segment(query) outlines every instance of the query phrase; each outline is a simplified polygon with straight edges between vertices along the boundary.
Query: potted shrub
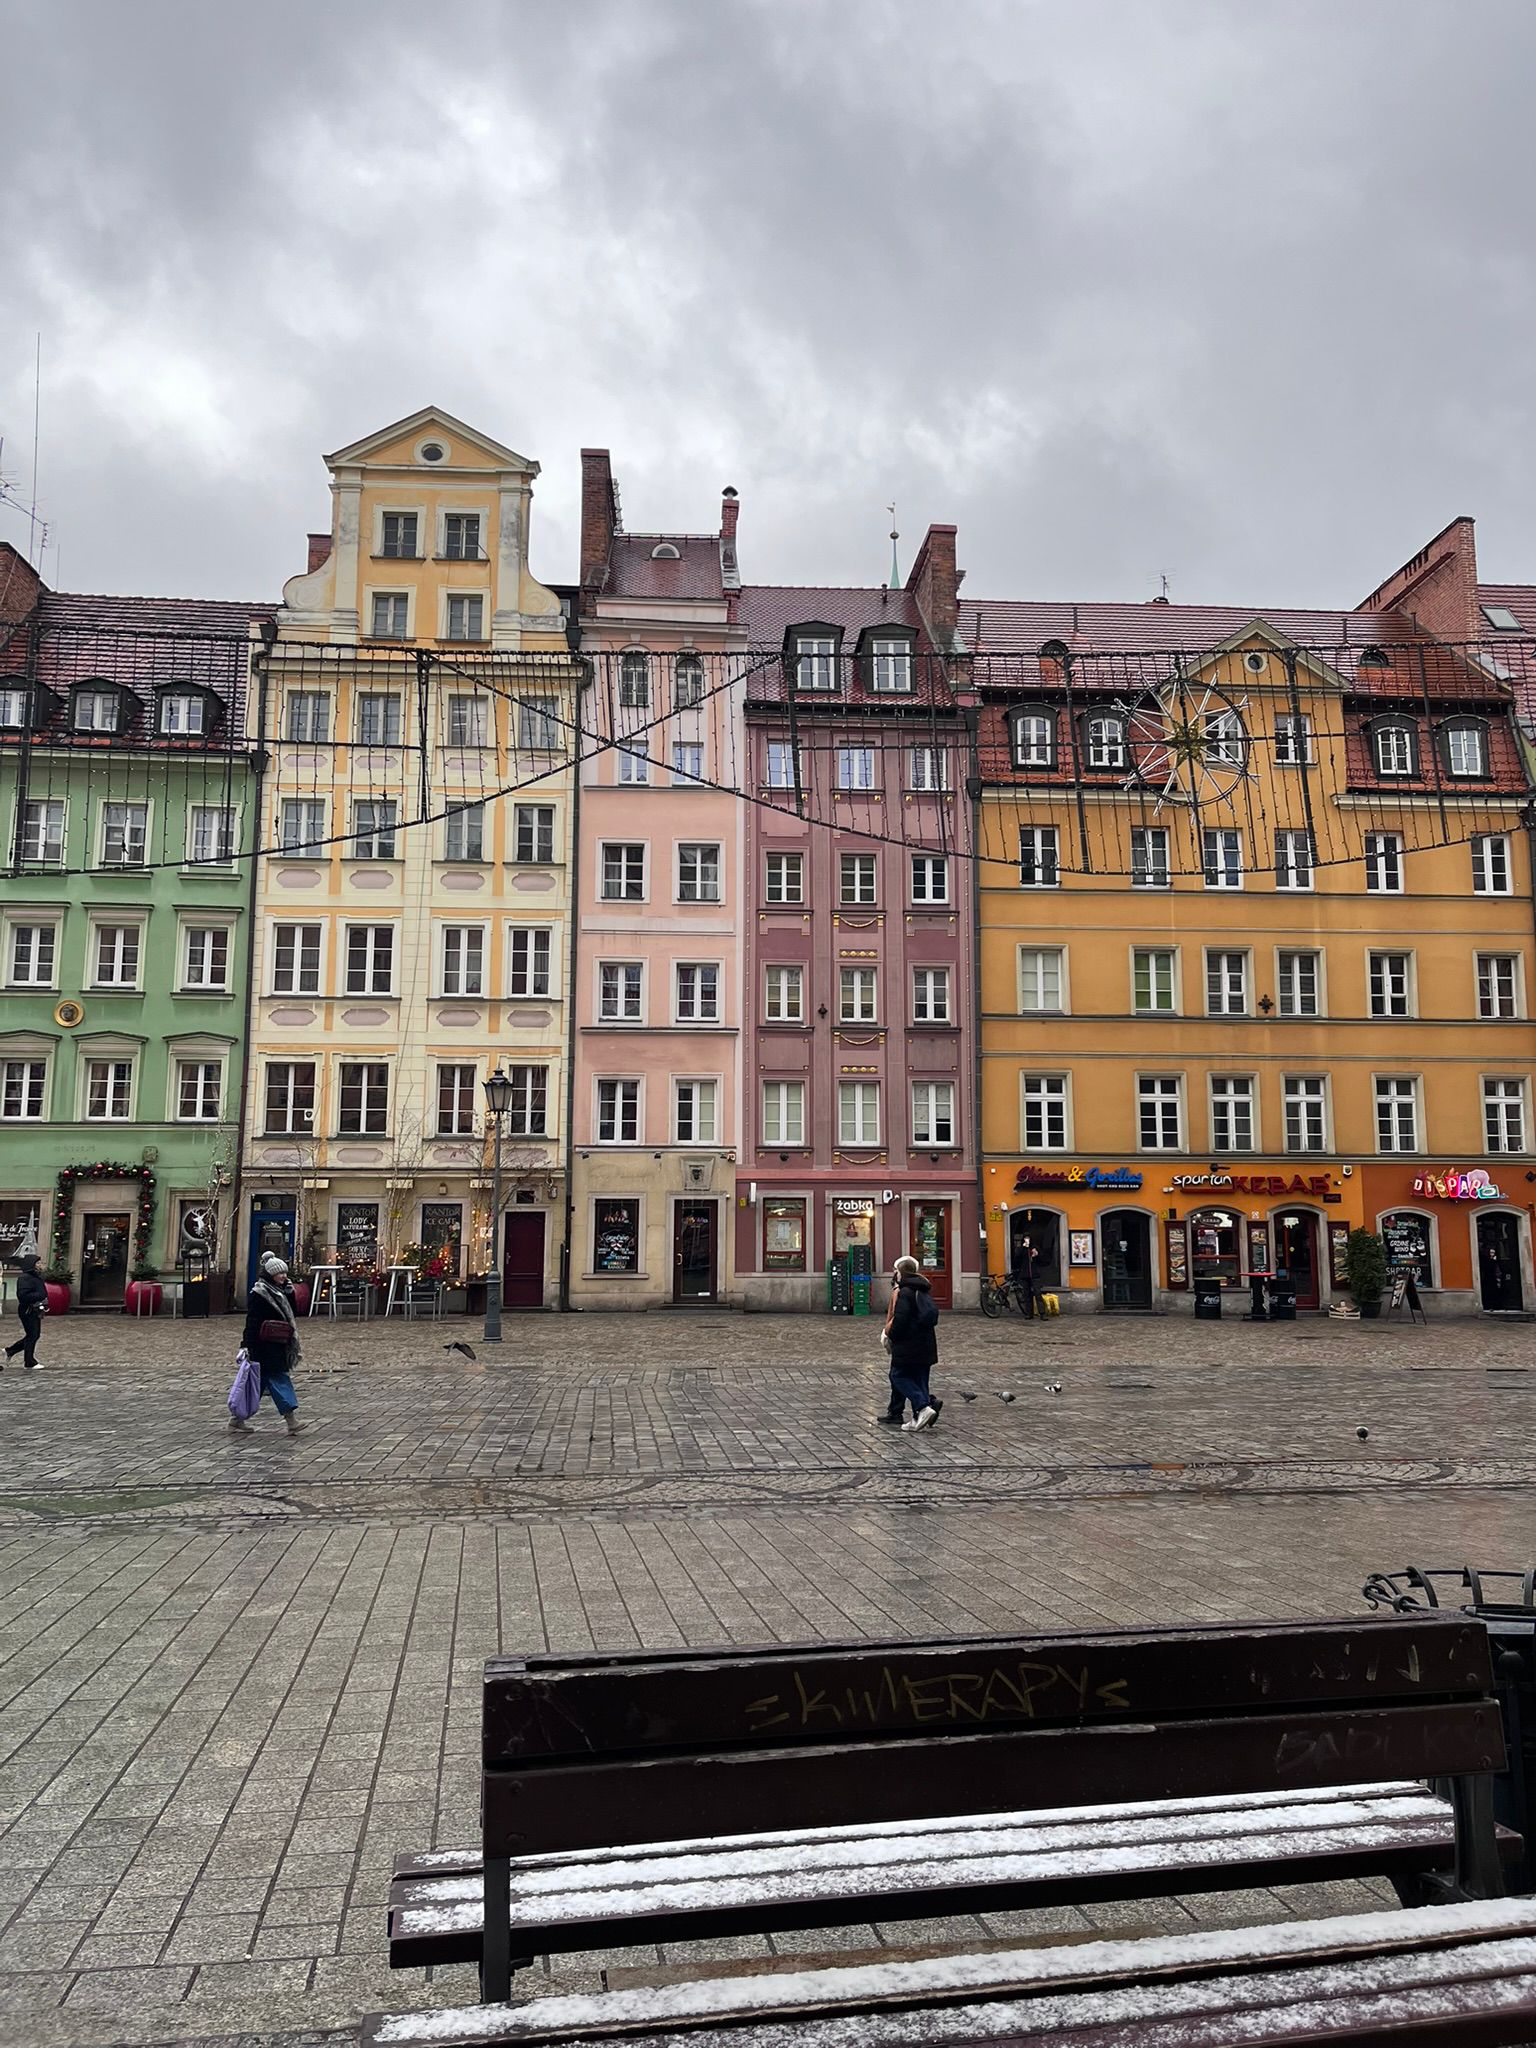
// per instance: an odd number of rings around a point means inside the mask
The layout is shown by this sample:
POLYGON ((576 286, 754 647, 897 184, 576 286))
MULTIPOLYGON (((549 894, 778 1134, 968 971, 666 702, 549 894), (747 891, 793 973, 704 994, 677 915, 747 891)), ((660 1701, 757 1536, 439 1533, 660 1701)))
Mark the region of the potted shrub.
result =
POLYGON ((1384 1241, 1378 1233, 1361 1228, 1351 1229, 1347 1242, 1344 1263, 1347 1284, 1362 1318, 1371 1319, 1379 1318, 1388 1275, 1388 1262, 1384 1241))
POLYGON ((41 1275, 46 1285, 48 1312, 50 1316, 62 1315, 67 1312, 71 1304, 72 1273, 67 1266, 52 1265, 42 1269, 41 1275))
POLYGON ((135 1317, 150 1316, 160 1313, 163 1301, 163 1291, 159 1278, 160 1268, 147 1261, 140 1261, 134 1266, 125 1290, 124 1308, 126 1313, 135 1317))

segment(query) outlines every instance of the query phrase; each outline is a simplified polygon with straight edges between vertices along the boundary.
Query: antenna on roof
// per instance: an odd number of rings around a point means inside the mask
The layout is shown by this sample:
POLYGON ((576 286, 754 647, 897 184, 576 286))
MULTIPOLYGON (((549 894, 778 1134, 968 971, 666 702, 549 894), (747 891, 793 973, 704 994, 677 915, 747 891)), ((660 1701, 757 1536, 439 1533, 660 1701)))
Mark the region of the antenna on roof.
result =
POLYGON ((1170 604, 1169 587, 1169 580, 1166 574, 1161 574, 1159 578, 1160 586, 1159 594, 1150 601, 1151 604, 1166 606, 1170 604))
POLYGON ((887 508, 891 517, 892 525, 889 537, 892 545, 891 571, 888 586, 893 589, 901 588, 897 546, 899 535, 896 524, 896 505, 892 501, 887 508))

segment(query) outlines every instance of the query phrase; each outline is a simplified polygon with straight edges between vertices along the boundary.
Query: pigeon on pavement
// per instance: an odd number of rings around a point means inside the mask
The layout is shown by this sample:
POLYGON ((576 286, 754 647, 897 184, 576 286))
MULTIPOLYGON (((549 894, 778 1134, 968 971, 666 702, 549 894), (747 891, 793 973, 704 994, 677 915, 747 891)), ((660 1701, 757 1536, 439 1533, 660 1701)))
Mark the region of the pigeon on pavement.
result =
POLYGON ((1357 1438, 1363 1442, 1368 1439, 1369 1432, 1366 1426, 1362 1426, 1357 1427, 1356 1433, 1357 1438))
POLYGON ((960 1390, 960 1398, 967 1403, 974 1402, 977 1397, 975 1393, 970 1391, 960 1390))
POLYGON ((1010 1404, 1014 1402, 1016 1397, 1011 1391, 1005 1391, 998 1394, 999 1400, 1006 1404, 1010 1404))
POLYGON ((477 1354, 468 1344, 456 1340, 443 1345, 445 1351, 458 1353, 471 1362, 477 1362, 477 1354))

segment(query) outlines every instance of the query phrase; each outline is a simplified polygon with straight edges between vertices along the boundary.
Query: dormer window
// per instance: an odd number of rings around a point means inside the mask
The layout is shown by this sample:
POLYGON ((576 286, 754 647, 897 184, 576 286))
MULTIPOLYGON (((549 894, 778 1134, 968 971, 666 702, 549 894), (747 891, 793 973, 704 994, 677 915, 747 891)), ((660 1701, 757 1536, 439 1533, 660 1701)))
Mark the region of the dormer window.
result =
POLYGON ((1382 777, 1411 778, 1418 775, 1418 742, 1416 729, 1412 723, 1404 721, 1383 721, 1375 724, 1371 734, 1374 760, 1377 773, 1382 777))
POLYGON ((1380 647, 1372 645, 1364 648, 1358 658, 1358 667, 1380 670, 1384 670, 1390 667, 1388 657, 1380 647))
POLYGON ((414 559, 418 557, 418 515, 413 512, 384 512, 381 516, 381 555, 387 558, 414 559))
POLYGON ((656 544, 651 551, 650 559, 660 561, 675 561, 681 559, 680 551, 672 542, 662 541, 656 544))
POLYGON ((1103 771, 1124 770, 1127 765, 1126 725, 1123 716, 1108 713, 1088 715, 1083 721, 1083 740, 1085 763, 1088 769, 1103 771))
POLYGON ((121 700, 119 691, 113 686, 87 685, 74 690, 71 707, 71 723, 75 731, 84 733, 113 734, 119 731, 121 723, 121 700))
POLYGON ((643 651, 633 650, 621 655, 619 699, 621 708, 640 709, 649 707, 649 688, 648 657, 643 651))
POLYGON ((1015 765, 1020 768, 1055 768, 1057 760, 1057 722, 1055 712, 1042 709, 1017 712, 1013 722, 1013 749, 1015 765))
POLYGON ((0 690, 0 729, 24 729, 29 725, 30 706, 29 702, 30 692, 25 688, 7 687, 0 690))
POLYGON ((1469 719, 1443 725, 1439 734, 1442 762, 1449 776, 1460 778, 1485 778, 1488 773, 1488 744, 1487 729, 1483 721, 1469 719))
POLYGON ((1038 652, 1038 658, 1043 662, 1065 663, 1069 657, 1069 650, 1065 642, 1059 639, 1052 639, 1042 644, 1038 652))
POLYGON ((876 693, 910 693, 913 686, 912 653, 910 641, 903 637, 873 637, 869 643, 870 687, 876 693))
POLYGON ((207 718, 207 701, 200 695, 188 692, 175 692, 163 695, 160 700, 158 730, 164 736, 185 737, 201 735, 205 731, 207 718))
POLYGON ((806 632, 794 635, 795 685, 798 690, 830 692, 836 689, 837 636, 831 633, 806 632))

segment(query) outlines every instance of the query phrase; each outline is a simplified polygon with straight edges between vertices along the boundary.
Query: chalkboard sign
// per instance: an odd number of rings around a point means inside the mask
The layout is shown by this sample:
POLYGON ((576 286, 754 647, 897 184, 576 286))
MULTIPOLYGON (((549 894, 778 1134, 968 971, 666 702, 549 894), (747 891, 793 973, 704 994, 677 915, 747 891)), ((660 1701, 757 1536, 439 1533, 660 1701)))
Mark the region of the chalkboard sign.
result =
POLYGON ((377 1256, 379 1221, 379 1204, 371 1202, 344 1202, 337 1205, 337 1245, 340 1263, 349 1265, 372 1264, 377 1256))
POLYGON ((1390 1266, 1410 1271, 1419 1286, 1428 1287, 1433 1285, 1430 1218, 1416 1212, 1396 1212, 1381 1217, 1381 1230, 1390 1266))
POLYGON ((616 1274, 635 1273, 639 1270, 638 1243, 639 1203, 636 1198, 600 1201, 596 1212, 593 1268, 596 1273, 616 1274))
POLYGON ((1411 1318, 1417 1317, 1427 1321, 1422 1308, 1413 1271, 1407 1268, 1394 1268, 1389 1275, 1386 1303, 1386 1314, 1390 1316, 1399 1313, 1406 1302, 1411 1318))

